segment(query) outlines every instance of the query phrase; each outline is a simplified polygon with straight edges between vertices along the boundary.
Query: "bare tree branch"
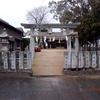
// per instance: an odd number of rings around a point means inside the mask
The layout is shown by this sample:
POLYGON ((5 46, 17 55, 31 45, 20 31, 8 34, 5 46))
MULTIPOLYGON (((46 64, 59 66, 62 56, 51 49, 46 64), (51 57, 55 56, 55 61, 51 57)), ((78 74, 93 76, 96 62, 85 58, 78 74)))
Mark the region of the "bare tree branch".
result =
POLYGON ((27 19, 27 21, 28 19, 30 23, 33 23, 38 25, 49 22, 47 20, 47 18, 49 11, 47 8, 48 7, 42 6, 41 7, 35 8, 30 11, 27 12, 27 17, 26 15, 27 19))

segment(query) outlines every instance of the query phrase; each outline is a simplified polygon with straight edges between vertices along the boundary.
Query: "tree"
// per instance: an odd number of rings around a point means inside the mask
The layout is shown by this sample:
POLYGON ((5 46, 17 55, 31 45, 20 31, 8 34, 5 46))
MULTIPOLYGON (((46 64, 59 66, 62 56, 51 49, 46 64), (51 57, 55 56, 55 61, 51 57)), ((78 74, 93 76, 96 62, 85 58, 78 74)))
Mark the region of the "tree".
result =
POLYGON ((87 43, 95 43, 97 48, 97 40, 100 39, 100 2, 96 2, 98 3, 94 3, 92 6, 92 9, 89 13, 84 15, 81 21, 81 24, 78 26, 76 30, 78 31, 79 35, 79 39, 81 44, 84 45, 87 43))
POLYGON ((30 11, 27 12, 27 21, 28 19, 30 23, 35 23, 33 24, 39 25, 45 23, 47 23, 47 16, 49 12, 50 11, 46 8, 48 7, 42 6, 41 7, 35 8, 30 11))
POLYGON ((56 1, 49 2, 49 8, 51 8, 51 13, 55 14, 54 15, 54 18, 57 19, 59 19, 61 23, 66 23, 67 22, 68 24, 69 21, 76 22, 80 22, 81 19, 83 15, 87 13, 91 10, 91 6, 93 2, 91 2, 95 0, 89 0, 89 2, 86 2, 86 0, 62 0, 55 2, 56 1))
POLYGON ((30 39, 28 38, 23 38, 23 50, 25 50, 25 48, 29 45, 30 41, 30 39))

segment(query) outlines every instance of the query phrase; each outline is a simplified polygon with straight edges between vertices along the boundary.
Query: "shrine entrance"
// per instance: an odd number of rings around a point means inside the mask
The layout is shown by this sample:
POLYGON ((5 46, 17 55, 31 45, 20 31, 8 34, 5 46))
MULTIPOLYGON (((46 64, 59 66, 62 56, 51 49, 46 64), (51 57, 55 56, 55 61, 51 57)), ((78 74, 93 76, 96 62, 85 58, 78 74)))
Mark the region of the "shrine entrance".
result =
POLYGON ((30 45, 30 49, 32 56, 32 63, 33 75, 62 75, 62 73, 64 66, 64 52, 67 51, 67 39, 68 41, 67 35, 72 32, 73 32, 74 28, 76 28, 78 24, 75 23, 75 24, 46 24, 39 25, 38 28, 37 25, 35 24, 20 24, 26 28, 27 28, 31 30, 30 45), (35 43, 37 42, 40 42, 42 45, 42 51, 40 52, 34 52, 35 43), (59 28, 62 30, 59 34, 59 32, 54 33, 53 31, 52 33, 52 28, 59 28), (37 28, 41 29, 45 29, 44 28, 48 30, 47 32, 42 32, 38 31, 38 29, 37 28))

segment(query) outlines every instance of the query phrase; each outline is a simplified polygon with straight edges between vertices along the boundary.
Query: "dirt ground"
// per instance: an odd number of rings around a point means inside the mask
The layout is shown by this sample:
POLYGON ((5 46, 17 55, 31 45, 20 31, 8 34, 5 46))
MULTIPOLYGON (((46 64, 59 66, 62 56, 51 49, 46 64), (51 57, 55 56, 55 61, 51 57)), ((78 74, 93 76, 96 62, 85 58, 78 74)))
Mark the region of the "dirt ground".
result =
POLYGON ((62 71, 64 66, 64 52, 67 50, 65 49, 42 49, 42 51, 41 52, 37 52, 35 53, 34 62, 32 68, 33 72, 33 75, 62 75, 62 71))

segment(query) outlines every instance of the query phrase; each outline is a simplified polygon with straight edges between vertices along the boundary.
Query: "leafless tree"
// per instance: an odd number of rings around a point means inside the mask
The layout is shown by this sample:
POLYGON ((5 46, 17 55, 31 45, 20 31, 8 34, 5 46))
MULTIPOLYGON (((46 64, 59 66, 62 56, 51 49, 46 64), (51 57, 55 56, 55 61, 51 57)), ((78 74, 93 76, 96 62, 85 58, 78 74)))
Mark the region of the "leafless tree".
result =
POLYGON ((35 8, 30 11, 27 12, 27 16, 26 16, 28 21, 31 23, 38 25, 49 22, 47 20, 49 12, 48 8, 44 6, 40 6, 42 7, 35 8))

